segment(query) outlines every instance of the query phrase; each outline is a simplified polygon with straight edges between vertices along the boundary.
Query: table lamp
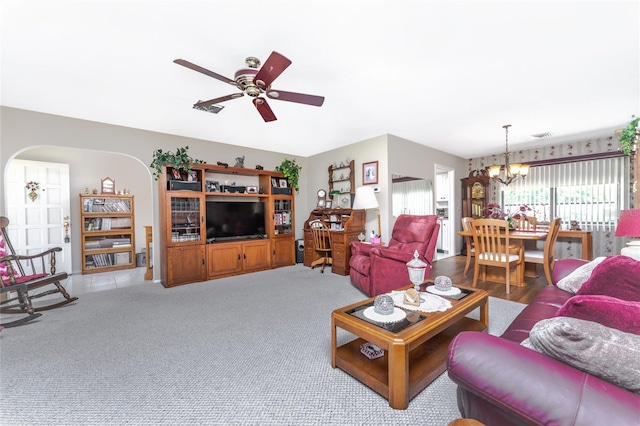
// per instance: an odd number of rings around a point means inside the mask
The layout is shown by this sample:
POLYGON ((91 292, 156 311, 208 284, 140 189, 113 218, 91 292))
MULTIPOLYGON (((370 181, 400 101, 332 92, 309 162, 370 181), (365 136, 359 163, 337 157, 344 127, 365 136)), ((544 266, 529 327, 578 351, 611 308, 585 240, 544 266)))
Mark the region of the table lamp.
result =
MULTIPOLYGON (((356 189, 355 197, 352 209, 361 209, 366 210, 379 208, 379 204, 375 195, 374 188, 370 186, 361 186, 356 189)), ((379 210, 377 216, 378 227, 378 231, 377 236, 380 236, 381 232, 380 217, 379 210)))
POLYGON ((621 254, 631 257, 640 261, 640 209, 630 209, 621 211, 615 235, 617 236, 632 237, 631 241, 627 242, 627 246, 621 250, 621 254))

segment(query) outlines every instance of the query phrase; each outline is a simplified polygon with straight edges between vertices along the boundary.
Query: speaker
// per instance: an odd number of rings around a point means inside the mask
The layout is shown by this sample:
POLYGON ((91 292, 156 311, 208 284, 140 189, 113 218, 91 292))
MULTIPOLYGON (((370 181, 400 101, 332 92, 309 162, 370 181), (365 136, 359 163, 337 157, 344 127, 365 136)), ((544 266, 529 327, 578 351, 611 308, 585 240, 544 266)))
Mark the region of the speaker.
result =
POLYGON ((302 239, 298 239, 300 240, 296 240, 296 263, 303 263, 304 261, 304 240, 302 239))

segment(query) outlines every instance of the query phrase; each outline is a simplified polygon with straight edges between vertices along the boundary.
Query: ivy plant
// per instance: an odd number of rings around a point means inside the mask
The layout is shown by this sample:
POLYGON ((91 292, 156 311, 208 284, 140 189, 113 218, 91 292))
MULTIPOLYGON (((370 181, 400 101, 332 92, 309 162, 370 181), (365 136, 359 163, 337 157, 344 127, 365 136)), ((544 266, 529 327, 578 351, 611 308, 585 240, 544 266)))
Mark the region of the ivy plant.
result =
POLYGON ((168 165, 180 170, 181 169, 189 173, 192 164, 200 164, 205 163, 201 160, 193 159, 188 153, 189 146, 186 146, 181 148, 177 148, 175 152, 167 151, 166 152, 161 149, 157 149, 153 154, 153 160, 150 165, 150 167, 155 170, 153 174, 156 181, 162 173, 162 167, 168 165))
POLYGON ((638 126, 640 118, 633 116, 632 115, 632 119, 627 126, 627 127, 622 130, 619 137, 620 149, 625 155, 629 155, 636 150, 637 146, 639 132, 638 131, 638 126))
POLYGON ((295 189, 297 193, 299 189, 299 175, 302 168, 301 166, 297 164, 295 159, 290 160, 285 158, 280 165, 275 167, 275 170, 282 173, 287 179, 291 187, 295 189))

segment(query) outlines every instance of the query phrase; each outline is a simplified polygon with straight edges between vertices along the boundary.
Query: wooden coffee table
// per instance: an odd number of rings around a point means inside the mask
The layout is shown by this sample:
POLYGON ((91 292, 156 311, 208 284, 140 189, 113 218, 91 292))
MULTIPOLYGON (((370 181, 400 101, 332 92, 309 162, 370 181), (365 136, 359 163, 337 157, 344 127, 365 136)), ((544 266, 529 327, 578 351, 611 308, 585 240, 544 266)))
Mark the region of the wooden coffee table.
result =
POLYGON ((366 319, 361 313, 365 308, 373 305, 374 297, 333 311, 331 319, 332 335, 332 368, 338 367, 388 399, 390 406, 395 409, 407 409, 409 401, 446 370, 446 357, 449 344, 456 335, 463 331, 486 331, 488 324, 488 295, 484 290, 460 287, 467 295, 459 300, 449 299, 454 307, 442 312, 427 313, 407 311, 407 319, 399 323, 383 325, 366 319), (370 342, 385 350, 384 356, 371 360, 360 352, 360 344, 370 342), (357 336, 359 338, 337 347, 337 327, 357 336), (480 306, 480 322, 464 316, 480 306))

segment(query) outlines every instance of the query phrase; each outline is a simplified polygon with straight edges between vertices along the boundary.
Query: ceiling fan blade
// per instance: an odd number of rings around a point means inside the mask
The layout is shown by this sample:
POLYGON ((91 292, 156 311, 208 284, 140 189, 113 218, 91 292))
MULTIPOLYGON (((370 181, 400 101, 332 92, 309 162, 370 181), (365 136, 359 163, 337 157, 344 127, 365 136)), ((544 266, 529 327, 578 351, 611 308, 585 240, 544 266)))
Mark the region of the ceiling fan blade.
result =
POLYGON ((320 96, 290 92, 278 90, 270 90, 266 92, 268 97, 272 99, 280 100, 299 103, 315 106, 322 106, 324 100, 324 96, 320 96))
POLYGON ((195 104, 194 103, 194 108, 204 108, 214 104, 216 104, 227 101, 233 99, 239 98, 244 96, 244 94, 242 93, 236 93, 234 94, 233 94, 217 98, 205 101, 200 101, 195 104))
POLYGON ((253 99, 253 102, 256 107, 258 111, 261 115, 265 122, 275 121, 277 118, 264 98, 259 97, 253 99))
POLYGON ((282 55, 274 51, 273 51, 264 64, 255 76, 253 82, 263 90, 269 87, 272 83, 292 62, 282 55))
POLYGON ((219 80, 226 83, 236 86, 236 82, 228 78, 213 72, 190 62, 182 59, 177 59, 173 61, 173 62, 196 71, 204 74, 219 80))

